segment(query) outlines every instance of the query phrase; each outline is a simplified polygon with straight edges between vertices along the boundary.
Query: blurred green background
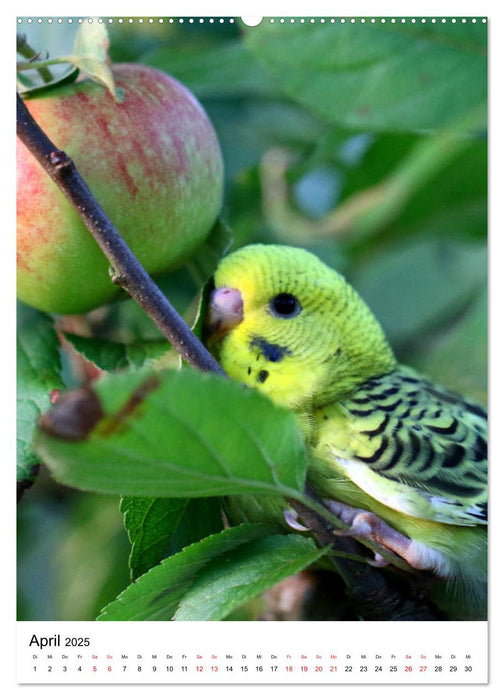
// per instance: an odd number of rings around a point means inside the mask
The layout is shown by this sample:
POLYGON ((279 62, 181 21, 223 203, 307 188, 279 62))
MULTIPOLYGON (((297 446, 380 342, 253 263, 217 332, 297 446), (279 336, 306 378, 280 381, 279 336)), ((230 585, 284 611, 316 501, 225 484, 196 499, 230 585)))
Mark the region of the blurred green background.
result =
MULTIPOLYGON (((484 403, 487 389, 486 231, 487 227, 486 24, 481 21, 421 23, 420 19, 403 23, 319 21, 263 21, 259 27, 247 28, 238 20, 149 21, 109 22, 112 62, 134 61, 154 66, 174 75, 194 92, 212 119, 222 146, 226 170, 224 217, 232 231, 234 248, 255 241, 291 243, 309 248, 342 272, 359 291, 382 322, 401 362, 409 363, 449 387, 484 403)), ((43 468, 33 487, 26 492, 19 506, 18 566, 18 619, 94 619, 100 608, 128 585, 128 543, 117 499, 76 492, 54 484, 43 468)), ((94 331, 116 340, 158 339, 158 332, 132 301, 114 303, 93 317, 94 331)), ((70 52, 77 25, 62 24, 18 25, 32 46, 54 56, 70 52)), ((188 319, 193 318, 200 280, 191 264, 159 282, 171 300, 188 319)), ((81 381, 68 357, 62 356, 68 385, 81 381)), ((19 320, 29 310, 20 307, 19 320)))

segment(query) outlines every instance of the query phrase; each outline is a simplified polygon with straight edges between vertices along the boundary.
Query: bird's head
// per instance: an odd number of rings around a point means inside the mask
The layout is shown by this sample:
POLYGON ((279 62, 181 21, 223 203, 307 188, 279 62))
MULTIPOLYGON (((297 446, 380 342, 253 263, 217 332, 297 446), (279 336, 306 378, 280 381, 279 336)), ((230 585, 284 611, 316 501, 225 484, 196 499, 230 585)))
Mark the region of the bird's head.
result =
POLYGON ((288 246, 255 244, 240 249, 221 260, 214 277, 215 287, 211 294, 204 329, 205 342, 230 376, 267 394, 274 402, 295 409, 320 406, 349 393, 368 378, 390 371, 395 365, 395 359, 378 322, 364 302, 342 276, 326 265, 314 255, 302 249, 288 246))

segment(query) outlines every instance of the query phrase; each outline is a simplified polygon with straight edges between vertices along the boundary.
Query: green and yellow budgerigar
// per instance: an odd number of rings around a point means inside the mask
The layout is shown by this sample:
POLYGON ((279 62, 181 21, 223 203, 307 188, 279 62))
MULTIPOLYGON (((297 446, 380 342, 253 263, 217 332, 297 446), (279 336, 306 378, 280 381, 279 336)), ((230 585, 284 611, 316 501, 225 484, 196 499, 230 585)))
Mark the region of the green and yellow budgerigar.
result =
MULTIPOLYGON (((215 274, 206 327, 207 343, 227 373, 235 379, 266 394, 271 400, 294 411, 302 427, 310 459, 309 479, 316 492, 357 537, 372 540, 400 556, 414 569, 429 571, 463 588, 468 598, 481 604, 486 595, 487 441, 486 413, 482 407, 425 379, 408 367, 398 364, 381 327, 366 304, 342 276, 307 251, 289 246, 256 244, 247 246, 222 259, 215 274)), ((241 498, 234 502, 244 518, 261 517, 261 508, 254 499, 241 498)))

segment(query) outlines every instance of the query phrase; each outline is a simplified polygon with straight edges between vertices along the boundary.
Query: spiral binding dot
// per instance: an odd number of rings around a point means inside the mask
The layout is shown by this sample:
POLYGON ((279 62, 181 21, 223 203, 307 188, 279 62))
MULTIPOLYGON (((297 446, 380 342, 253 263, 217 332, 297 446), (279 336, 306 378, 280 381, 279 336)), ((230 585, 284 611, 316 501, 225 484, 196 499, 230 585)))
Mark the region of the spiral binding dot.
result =
MULTIPOLYGON (((368 17, 314 18, 292 17, 288 18, 282 17, 271 17, 266 19, 271 24, 303 24, 308 23, 312 25, 317 23, 324 24, 348 23, 353 24, 396 24, 419 23, 424 24, 431 23, 454 24, 458 23, 465 24, 487 23, 487 17, 472 18, 460 17, 447 18, 437 17, 426 18, 422 17, 404 18, 391 17, 381 18, 368 17)), ((122 24, 150 24, 167 22, 171 24, 177 23, 182 24, 208 23, 212 25, 217 24, 235 23, 236 17, 224 17, 214 18, 210 17, 198 18, 187 17, 173 18, 128 18, 118 17, 96 18, 59 18, 46 17, 42 18, 18 17, 17 24, 41 24, 45 22, 49 24, 56 23, 60 25, 65 23, 73 24, 75 20, 79 24, 86 22, 91 23, 95 22, 111 24, 115 23, 122 24)), ((242 18, 240 19, 251 27, 260 25, 260 21, 250 25, 242 18)))

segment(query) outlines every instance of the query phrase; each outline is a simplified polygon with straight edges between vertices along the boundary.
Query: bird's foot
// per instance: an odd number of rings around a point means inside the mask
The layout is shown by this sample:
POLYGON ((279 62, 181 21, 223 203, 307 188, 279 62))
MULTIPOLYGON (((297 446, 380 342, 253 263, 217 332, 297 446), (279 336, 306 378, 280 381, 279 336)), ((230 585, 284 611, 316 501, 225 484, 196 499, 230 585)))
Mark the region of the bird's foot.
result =
MULTIPOLYGON (((446 565, 441 553, 423 544, 409 538, 396 530, 375 514, 365 510, 355 508, 339 502, 327 499, 324 504, 344 523, 350 526, 349 529, 336 533, 343 536, 350 536, 358 539, 369 540, 379 545, 400 557, 413 568, 419 570, 434 570, 442 575, 446 565)), ((375 553, 375 560, 371 563, 376 566, 384 566, 388 563, 382 555, 375 553)))

